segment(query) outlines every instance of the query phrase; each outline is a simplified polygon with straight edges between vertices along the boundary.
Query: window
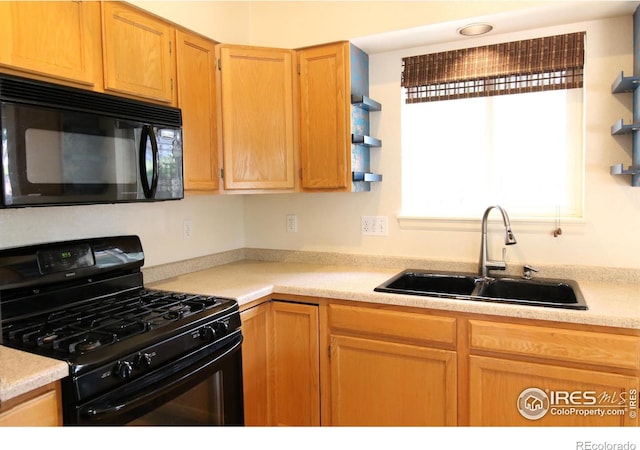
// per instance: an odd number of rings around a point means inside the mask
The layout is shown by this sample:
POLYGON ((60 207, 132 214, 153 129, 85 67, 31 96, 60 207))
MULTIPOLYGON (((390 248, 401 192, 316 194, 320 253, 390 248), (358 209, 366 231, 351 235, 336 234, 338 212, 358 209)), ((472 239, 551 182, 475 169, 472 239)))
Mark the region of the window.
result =
POLYGON ((528 50, 525 59, 512 43, 406 58, 403 79, 405 101, 402 108, 402 215, 437 218, 479 218, 487 205, 498 204, 504 206, 512 217, 556 219, 558 215, 577 218, 582 217, 583 149, 583 91, 582 87, 583 33, 560 36, 579 57, 566 58, 567 51, 558 50, 561 67, 548 54, 548 49, 559 47, 555 39, 545 38, 520 42, 528 50), (407 70, 417 71, 411 58, 423 58, 432 74, 414 78, 407 70), (521 64, 495 70, 486 68, 494 60, 506 67, 504 50, 521 64), (468 74, 477 70, 478 64, 466 65, 463 71, 461 62, 472 57, 474 61, 482 61, 482 76, 468 74), (545 64, 536 63, 531 49, 544 53, 545 64), (455 63, 455 74, 445 68, 455 63), (434 60, 439 60, 439 69, 434 69, 434 60), (565 59, 573 59, 568 66, 565 59), (441 62, 448 57, 449 63, 441 62))

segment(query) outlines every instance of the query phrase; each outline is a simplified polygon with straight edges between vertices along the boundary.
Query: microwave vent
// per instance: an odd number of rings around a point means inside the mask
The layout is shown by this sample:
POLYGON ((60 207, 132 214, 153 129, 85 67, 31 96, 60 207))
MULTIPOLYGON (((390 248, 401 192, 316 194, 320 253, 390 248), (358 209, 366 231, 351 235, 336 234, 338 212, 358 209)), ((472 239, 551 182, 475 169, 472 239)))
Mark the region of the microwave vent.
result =
POLYGON ((12 76, 0 75, 0 100, 7 102, 26 104, 105 115, 113 117, 157 125, 180 127, 182 123, 181 109, 128 99, 107 94, 99 93, 12 76))

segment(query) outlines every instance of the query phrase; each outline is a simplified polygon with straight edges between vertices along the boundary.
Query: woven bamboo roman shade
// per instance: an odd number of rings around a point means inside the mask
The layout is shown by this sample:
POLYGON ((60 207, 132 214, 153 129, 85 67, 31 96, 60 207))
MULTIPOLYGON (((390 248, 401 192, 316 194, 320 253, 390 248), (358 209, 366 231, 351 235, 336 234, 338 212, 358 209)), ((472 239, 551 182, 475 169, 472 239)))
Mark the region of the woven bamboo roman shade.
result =
POLYGON ((584 48, 585 32, 575 33, 504 43, 403 58, 402 87, 406 88, 406 103, 413 103, 508 94, 583 87, 584 48))

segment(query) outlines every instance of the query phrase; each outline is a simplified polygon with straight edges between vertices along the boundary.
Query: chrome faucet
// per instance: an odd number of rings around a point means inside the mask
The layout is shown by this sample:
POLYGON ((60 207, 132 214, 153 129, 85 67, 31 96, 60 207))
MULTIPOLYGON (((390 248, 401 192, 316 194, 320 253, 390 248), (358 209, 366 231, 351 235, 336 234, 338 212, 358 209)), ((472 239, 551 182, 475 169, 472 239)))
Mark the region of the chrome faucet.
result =
POLYGON ((487 208, 482 218, 482 232, 479 267, 479 273, 481 277, 487 277, 489 270, 506 270, 506 263, 504 260, 504 250, 503 253, 503 260, 490 260, 488 256, 487 235, 487 224, 490 211, 495 208, 499 210, 502 216, 505 229, 505 245, 512 245, 517 243, 512 231, 510 221, 507 212, 501 206, 495 205, 487 208))

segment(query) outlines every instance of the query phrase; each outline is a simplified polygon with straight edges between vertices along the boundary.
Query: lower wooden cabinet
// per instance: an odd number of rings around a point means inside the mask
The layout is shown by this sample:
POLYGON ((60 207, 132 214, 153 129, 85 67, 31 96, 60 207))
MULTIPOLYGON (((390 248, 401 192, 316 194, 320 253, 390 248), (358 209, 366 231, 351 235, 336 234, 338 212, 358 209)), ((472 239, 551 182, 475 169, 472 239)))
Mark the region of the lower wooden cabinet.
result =
POLYGON ((245 426, 320 426, 319 322, 317 305, 271 301, 246 310, 241 313, 244 340, 243 345, 243 371, 245 426))
POLYGON ((637 425, 637 418, 630 408, 629 402, 633 397, 637 398, 638 378, 612 373, 563 367, 555 365, 534 363, 471 355, 469 365, 470 405, 469 403, 470 426, 563 426, 567 427, 582 426, 628 426, 637 425))
POLYGON ((456 353, 451 351, 373 339, 331 335, 331 424, 338 426, 443 426, 456 424, 456 353))
POLYGON ((270 317, 270 301, 241 312, 243 341, 242 348, 244 407, 245 426, 266 426, 270 424, 268 392, 269 380, 268 353, 270 317))
POLYGON ((62 426, 62 415, 60 393, 60 382, 56 382, 22 395, 8 402, 0 405, 0 427, 35 426, 62 426))
POLYGON ((342 426, 448 426, 457 424, 457 357, 454 349, 456 337, 456 322, 454 318, 434 316, 418 313, 340 305, 329 305, 330 359, 331 425, 342 426))
POLYGON ((567 328, 558 324, 525 321, 514 323, 492 320, 468 320, 469 337, 468 380, 462 387, 468 389, 469 401, 468 410, 469 426, 637 426, 640 355, 640 338, 623 330, 613 330, 587 326, 567 328))
POLYGON ((317 305, 290 303, 275 301, 271 303, 272 311, 271 367, 270 373, 272 376, 270 385, 273 425, 302 426, 320 426, 319 326, 317 305))
POLYGON ((243 348, 245 403, 245 421, 247 425, 422 426, 638 426, 638 393, 640 386, 640 332, 633 330, 439 311, 305 297, 287 296, 287 301, 273 300, 242 312, 244 341, 243 348))

